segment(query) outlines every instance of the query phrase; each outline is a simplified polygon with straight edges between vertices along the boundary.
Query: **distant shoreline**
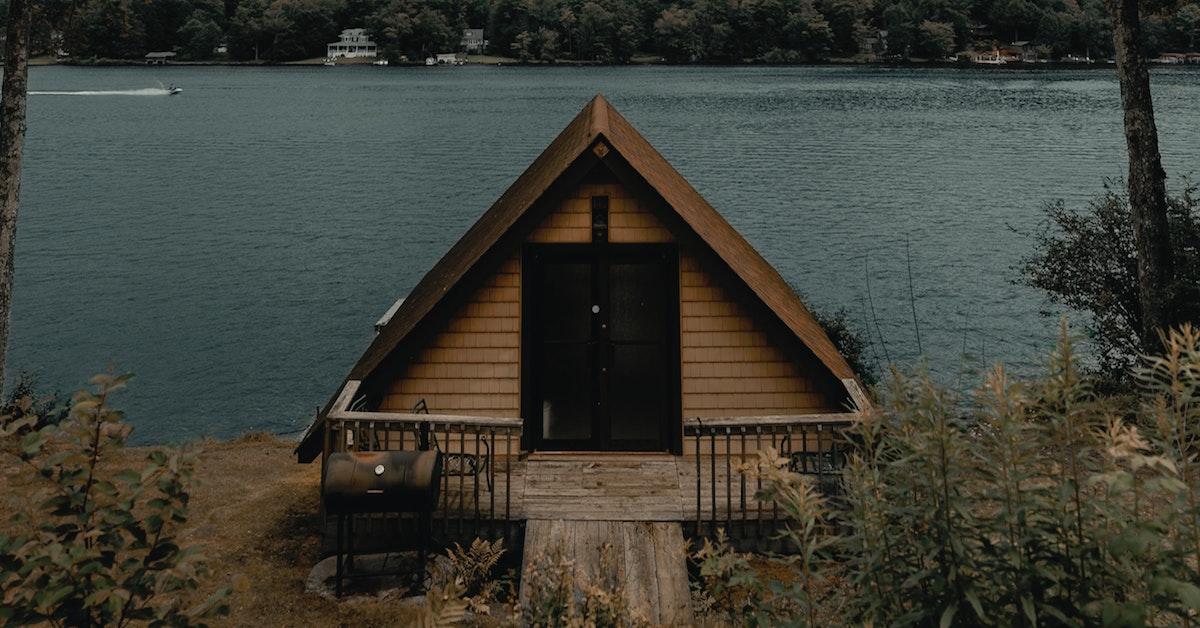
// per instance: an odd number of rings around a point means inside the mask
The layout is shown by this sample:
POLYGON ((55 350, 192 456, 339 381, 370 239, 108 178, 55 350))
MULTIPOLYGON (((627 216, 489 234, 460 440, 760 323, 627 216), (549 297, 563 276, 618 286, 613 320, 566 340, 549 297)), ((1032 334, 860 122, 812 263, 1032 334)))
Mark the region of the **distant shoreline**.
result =
MULTIPOLYGON (((1066 62, 1013 62, 1000 65, 963 62, 909 60, 905 61, 874 61, 838 59, 821 62, 793 63, 750 62, 740 63, 709 63, 685 64, 646 59, 635 59, 625 64, 608 64, 596 62, 566 60, 551 62, 522 62, 516 59, 493 58, 486 60, 468 59, 466 66, 505 67, 593 67, 659 66, 684 68, 697 67, 860 67, 1013 70, 1095 70, 1116 68, 1111 62, 1080 63, 1066 62)), ((321 58, 282 62, 274 61, 243 61, 221 60, 195 61, 175 61, 165 64, 150 64, 134 59, 103 59, 83 61, 61 61, 48 57, 31 58, 28 65, 38 67, 54 66, 73 67, 143 67, 160 69, 164 67, 312 67, 325 65, 321 58)), ((1200 72, 1200 64, 1150 64, 1150 68, 1192 69, 1200 72)), ((379 67, 364 59, 338 61, 335 67, 354 66, 379 67)), ((415 63, 391 63, 386 68, 426 68, 431 66, 415 63)), ((447 66, 432 66, 442 68, 447 66)))

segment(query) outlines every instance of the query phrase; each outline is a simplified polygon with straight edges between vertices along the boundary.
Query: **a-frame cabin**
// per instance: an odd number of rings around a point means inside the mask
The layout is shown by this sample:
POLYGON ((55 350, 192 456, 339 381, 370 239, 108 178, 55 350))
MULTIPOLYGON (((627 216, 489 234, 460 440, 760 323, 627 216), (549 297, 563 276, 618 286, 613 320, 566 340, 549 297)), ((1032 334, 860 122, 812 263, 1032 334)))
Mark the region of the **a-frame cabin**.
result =
POLYGON ((698 535, 722 526, 763 533, 763 521, 776 515, 736 473, 737 463, 769 445, 788 453, 797 470, 821 475, 838 467, 839 430, 866 404, 851 368, 788 284, 603 97, 595 97, 402 301, 305 435, 297 450, 301 463, 338 450, 436 447, 449 454, 440 511, 441 531, 470 535, 526 520, 587 518, 687 522, 698 535))

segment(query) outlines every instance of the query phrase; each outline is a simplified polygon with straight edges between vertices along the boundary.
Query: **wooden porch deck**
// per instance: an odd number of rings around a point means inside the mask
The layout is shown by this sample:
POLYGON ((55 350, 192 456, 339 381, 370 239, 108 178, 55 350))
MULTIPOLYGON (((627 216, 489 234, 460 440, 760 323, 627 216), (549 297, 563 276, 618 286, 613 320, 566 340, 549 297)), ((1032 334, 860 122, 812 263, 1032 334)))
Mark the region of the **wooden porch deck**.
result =
MULTIPOLYGON (((697 459, 694 455, 581 453, 535 453, 524 459, 511 459, 511 474, 496 473, 492 490, 484 483, 463 482, 461 476, 449 478, 439 508, 452 518, 456 512, 479 513, 487 519, 493 498, 497 504, 503 503, 506 492, 509 498, 509 518, 516 520, 543 519, 581 519, 611 521, 695 521, 697 517, 697 459)), ((715 461, 708 455, 701 456, 701 479, 699 502, 699 518, 706 521, 714 519, 713 503, 717 520, 770 519, 776 515, 772 501, 758 501, 755 496, 759 487, 754 480, 742 477, 737 468, 752 456, 717 454, 715 461), (711 481, 710 470, 716 468, 716 484, 711 481)), ((502 458, 495 461, 501 468, 508 462, 502 458)))
MULTIPOLYGON (((723 528, 731 537, 759 544, 771 538, 785 517, 776 504, 755 498, 762 485, 739 470, 744 464, 757 461, 759 451, 770 448, 782 453, 795 471, 808 474, 826 491, 836 491, 848 441, 842 431, 851 421, 841 414, 685 420, 682 455, 621 452, 536 452, 520 455, 521 419, 338 411, 329 421, 325 451, 367 451, 430 448, 443 452, 445 464, 438 503, 430 518, 434 543, 483 537, 510 539, 530 521, 680 522, 684 533, 696 537, 713 535, 723 528)), ((416 515, 364 517, 385 522, 383 528, 392 538, 411 538, 416 532, 416 515)))

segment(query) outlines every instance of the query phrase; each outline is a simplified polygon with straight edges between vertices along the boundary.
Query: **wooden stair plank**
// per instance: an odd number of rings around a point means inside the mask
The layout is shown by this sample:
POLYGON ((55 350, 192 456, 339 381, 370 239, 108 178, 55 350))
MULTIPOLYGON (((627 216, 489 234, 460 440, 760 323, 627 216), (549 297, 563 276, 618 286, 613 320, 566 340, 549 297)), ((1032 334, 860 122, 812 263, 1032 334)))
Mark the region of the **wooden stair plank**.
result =
POLYGON ((520 595, 523 602, 528 600, 527 584, 531 566, 541 557, 561 546, 565 557, 573 562, 578 586, 587 583, 593 586, 604 585, 611 590, 618 586, 623 588, 625 602, 630 609, 654 625, 688 626, 694 623, 687 577, 685 547, 680 523, 670 522, 533 519, 527 522, 520 595), (609 563, 603 563, 606 550, 609 563))

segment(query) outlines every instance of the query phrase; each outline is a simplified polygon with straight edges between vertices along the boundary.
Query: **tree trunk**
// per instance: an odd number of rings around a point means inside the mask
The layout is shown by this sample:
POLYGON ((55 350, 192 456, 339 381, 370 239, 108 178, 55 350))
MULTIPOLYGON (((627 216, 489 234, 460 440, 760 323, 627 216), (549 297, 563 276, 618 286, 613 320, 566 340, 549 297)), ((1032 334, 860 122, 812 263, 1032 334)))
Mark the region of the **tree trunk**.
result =
POLYGON ((22 156, 26 122, 27 73, 30 13, 29 0, 9 0, 2 84, 0 84, 0 391, 4 388, 4 366, 8 343, 13 277, 13 255, 19 200, 22 156))
POLYGON ((1169 304, 1173 265, 1168 223, 1165 184, 1166 175, 1162 167, 1146 60, 1141 44, 1141 26, 1137 0, 1107 0, 1112 19, 1117 71, 1119 77, 1124 113, 1124 127, 1129 159, 1129 169, 1127 182, 1138 267, 1139 297, 1141 308, 1141 327, 1138 331, 1145 350, 1154 350, 1159 346, 1158 331, 1167 329, 1173 322, 1169 304))

